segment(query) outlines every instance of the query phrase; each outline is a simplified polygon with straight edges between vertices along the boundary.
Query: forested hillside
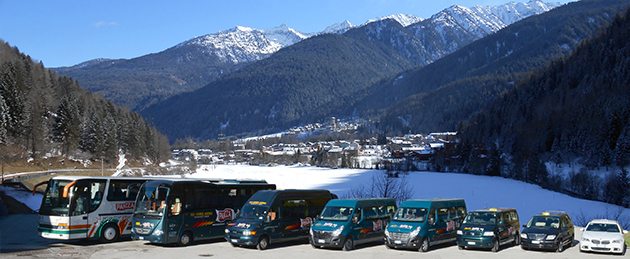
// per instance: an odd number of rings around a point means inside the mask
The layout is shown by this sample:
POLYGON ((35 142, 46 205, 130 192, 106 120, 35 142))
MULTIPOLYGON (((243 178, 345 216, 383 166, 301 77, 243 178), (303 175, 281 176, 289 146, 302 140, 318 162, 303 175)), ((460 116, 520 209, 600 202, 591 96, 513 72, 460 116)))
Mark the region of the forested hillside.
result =
POLYGON ((363 93, 365 97, 347 111, 345 115, 353 114, 356 110, 365 111, 367 115, 380 114, 381 126, 384 131, 409 132, 456 131, 461 121, 465 121, 498 97, 501 93, 510 89, 529 72, 542 67, 552 60, 570 54, 581 41, 592 36, 603 26, 611 21, 616 13, 624 11, 630 3, 626 0, 585 0, 567 4, 540 15, 530 17, 509 26, 494 34, 472 43, 453 53, 429 65, 402 73, 373 86, 363 93), (382 114, 378 108, 385 110, 382 114))
POLYGON ((4 163, 12 161, 60 156, 85 160, 100 160, 104 158, 106 162, 117 162, 118 152, 123 152, 131 159, 143 160, 147 159, 157 163, 170 155, 168 139, 153 127, 146 123, 140 115, 118 106, 100 96, 85 90, 70 78, 60 76, 48 70, 40 63, 35 63, 30 57, 19 52, 18 48, 0 41, 0 151, 0 158, 4 163))
MULTIPOLYGON (((630 205, 628 194, 628 173, 625 169, 630 163, 630 43, 630 9, 624 15, 616 17, 605 31, 596 37, 583 43, 572 56, 554 61, 551 65, 532 74, 465 125, 460 133, 464 147, 476 142, 483 142, 494 151, 489 159, 509 168, 503 174, 514 178, 571 193, 584 198, 595 199, 626 206, 630 205), (543 166, 544 161, 559 164, 572 164, 576 161, 588 168, 571 174, 567 182, 560 181, 543 166), (616 173, 606 176, 595 177, 588 169, 605 168, 616 173)), ((467 160, 465 170, 486 174, 488 167, 474 167, 475 156, 464 156, 467 160)))
MULTIPOLYGON (((270 57, 225 76, 194 92, 182 94, 146 109, 141 113, 172 139, 190 137, 205 139, 215 139, 221 134, 229 135, 251 131, 262 131, 283 130, 300 122, 324 117, 328 112, 331 104, 351 105, 355 98, 353 94, 376 82, 380 78, 397 73, 411 67, 411 63, 397 54, 394 50, 378 43, 358 40, 347 36, 332 34, 326 34, 311 38, 282 49, 270 57)), ((379 21, 403 28, 398 23, 392 20, 379 21)))

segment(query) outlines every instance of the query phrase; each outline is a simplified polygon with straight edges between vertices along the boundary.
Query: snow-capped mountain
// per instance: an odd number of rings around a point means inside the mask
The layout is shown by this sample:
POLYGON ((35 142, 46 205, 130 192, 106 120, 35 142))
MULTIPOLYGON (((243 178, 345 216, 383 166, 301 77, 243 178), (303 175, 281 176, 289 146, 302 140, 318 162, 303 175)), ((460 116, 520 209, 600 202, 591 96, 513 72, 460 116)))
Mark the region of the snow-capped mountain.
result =
MULTIPOLYGON (((417 63, 419 65, 425 65, 473 41, 498 31, 506 26, 529 16, 542 13, 561 5, 557 3, 545 3, 539 0, 533 0, 527 3, 514 2, 497 6, 476 6, 469 8, 458 5, 452 6, 434 15, 427 20, 412 14, 394 14, 369 20, 361 26, 365 26, 388 19, 394 20, 410 30, 420 39, 419 43, 406 43, 398 42, 398 45, 415 46, 421 52, 425 52, 417 63), (437 49, 432 53, 435 44, 446 45, 445 49, 437 49)), ((196 45, 205 47, 209 52, 215 54, 221 61, 236 64, 249 62, 265 58, 282 48, 294 44, 307 38, 325 33, 331 33, 342 34, 351 29, 356 27, 348 21, 328 26, 324 31, 312 33, 304 33, 289 27, 285 24, 273 28, 262 30, 238 26, 232 29, 198 37, 182 43, 174 48, 189 45, 196 45)), ((410 56, 418 50, 403 50, 410 56)))
POLYGON ((406 27, 412 24, 423 21, 424 19, 415 15, 411 14, 407 15, 401 14, 393 14, 391 15, 377 18, 369 20, 366 24, 383 20, 387 19, 391 19, 395 20, 399 23, 405 27, 406 27))

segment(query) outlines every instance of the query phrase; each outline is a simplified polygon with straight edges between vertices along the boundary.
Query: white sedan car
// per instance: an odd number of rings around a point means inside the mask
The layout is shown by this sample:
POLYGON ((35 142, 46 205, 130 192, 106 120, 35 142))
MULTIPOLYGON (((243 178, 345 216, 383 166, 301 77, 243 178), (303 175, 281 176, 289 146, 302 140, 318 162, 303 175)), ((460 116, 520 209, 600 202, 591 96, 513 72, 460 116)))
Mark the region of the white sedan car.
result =
POLYGON ((584 229, 581 237, 579 246, 580 252, 589 251, 611 253, 625 254, 626 248, 624 240, 624 234, 628 232, 622 229, 617 221, 604 219, 595 219, 590 221, 584 229))

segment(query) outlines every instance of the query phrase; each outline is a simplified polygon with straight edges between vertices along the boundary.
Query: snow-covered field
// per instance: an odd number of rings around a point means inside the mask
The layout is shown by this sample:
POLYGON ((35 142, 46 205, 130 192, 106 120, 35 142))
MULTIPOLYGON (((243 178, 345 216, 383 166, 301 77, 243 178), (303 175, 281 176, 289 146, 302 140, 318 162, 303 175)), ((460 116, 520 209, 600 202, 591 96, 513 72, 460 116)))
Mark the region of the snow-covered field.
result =
MULTIPOLYGON (((489 207, 509 207, 516 208, 523 224, 533 215, 546 210, 562 210, 567 212, 574 220, 582 216, 588 219, 598 216, 615 214, 622 211, 625 218, 629 219, 630 209, 604 203, 574 198, 566 195, 542 189, 538 186, 504 178, 451 173, 421 172, 411 172, 403 178, 413 189, 412 198, 419 199, 440 197, 465 198, 469 210, 479 209, 489 207)), ((278 189, 328 189, 341 197, 346 196, 349 190, 355 187, 368 184, 372 179, 372 175, 383 172, 376 170, 344 169, 333 169, 308 166, 283 166, 267 167, 240 165, 201 165, 195 173, 186 177, 201 178, 253 179, 263 179, 270 183, 276 184, 278 189)), ((19 191, 5 186, 0 190, 26 204, 34 210, 38 209, 41 202, 41 195, 37 194, 33 197, 30 192, 19 191)))
MULTIPOLYGON (((504 178, 451 173, 421 172, 410 172, 404 179, 413 189, 412 199, 422 199, 439 197, 458 198, 466 199, 468 210, 479 209, 489 207, 507 207, 516 208, 524 225, 530 217, 546 210, 557 210, 566 211, 575 220, 582 216, 588 219, 599 216, 617 214, 621 209, 627 220, 630 213, 630 209, 605 203, 580 199, 563 194, 543 189, 539 186, 504 178)), ((264 179, 268 182, 276 184, 278 189, 296 189, 317 188, 328 189, 341 197, 354 187, 368 184, 372 179, 372 175, 382 171, 374 170, 344 169, 332 169, 307 166, 290 166, 260 167, 240 165, 219 165, 217 166, 202 166, 190 177, 201 178, 235 178, 264 179)))

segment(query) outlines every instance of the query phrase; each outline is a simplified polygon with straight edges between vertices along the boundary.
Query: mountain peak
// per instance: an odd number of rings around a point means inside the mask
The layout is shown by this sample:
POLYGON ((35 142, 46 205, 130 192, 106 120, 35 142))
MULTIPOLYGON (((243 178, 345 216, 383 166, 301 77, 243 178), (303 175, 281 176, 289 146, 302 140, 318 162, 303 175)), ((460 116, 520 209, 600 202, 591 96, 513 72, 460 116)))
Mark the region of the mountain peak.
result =
POLYGON ((412 24, 423 21, 424 19, 419 17, 412 14, 405 15, 403 14, 392 14, 392 15, 380 17, 373 19, 367 21, 366 24, 387 19, 392 19, 396 21, 405 27, 406 27, 412 24))

